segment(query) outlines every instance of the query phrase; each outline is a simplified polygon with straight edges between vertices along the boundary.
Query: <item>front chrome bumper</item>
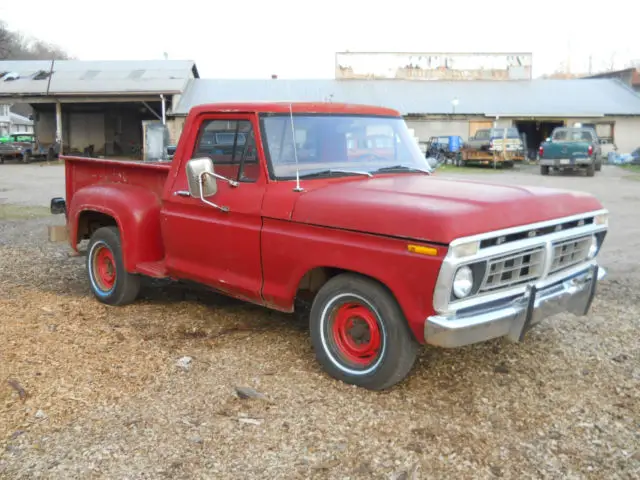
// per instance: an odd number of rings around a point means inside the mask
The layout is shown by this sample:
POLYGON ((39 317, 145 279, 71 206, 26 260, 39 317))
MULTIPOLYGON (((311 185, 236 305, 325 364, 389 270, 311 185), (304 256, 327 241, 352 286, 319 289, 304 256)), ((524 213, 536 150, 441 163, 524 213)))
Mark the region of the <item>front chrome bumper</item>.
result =
POLYGON ((592 265, 584 270, 538 290, 534 284, 529 285, 524 295, 489 305, 479 306, 463 311, 459 311, 451 316, 433 315, 426 320, 424 330, 426 344, 449 348, 467 345, 501 337, 505 337, 512 341, 521 341, 528 330, 546 318, 562 312, 568 312, 577 315, 586 315, 590 309, 598 281, 606 276, 605 269, 596 265, 592 265))

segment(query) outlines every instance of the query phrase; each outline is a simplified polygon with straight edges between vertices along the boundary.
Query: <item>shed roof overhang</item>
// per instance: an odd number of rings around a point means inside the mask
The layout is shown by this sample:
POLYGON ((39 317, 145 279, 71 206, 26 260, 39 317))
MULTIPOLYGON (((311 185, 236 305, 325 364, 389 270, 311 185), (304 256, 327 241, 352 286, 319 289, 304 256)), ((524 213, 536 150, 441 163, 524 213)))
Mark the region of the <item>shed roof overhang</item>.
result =
POLYGON ((84 94, 73 95, 0 95, 0 103, 11 101, 30 104, 55 103, 69 104, 72 103, 125 103, 147 101, 157 101, 161 99, 161 95, 165 95, 165 99, 170 100, 175 93, 173 92, 152 94, 148 93, 139 93, 111 95, 82 95, 84 94))

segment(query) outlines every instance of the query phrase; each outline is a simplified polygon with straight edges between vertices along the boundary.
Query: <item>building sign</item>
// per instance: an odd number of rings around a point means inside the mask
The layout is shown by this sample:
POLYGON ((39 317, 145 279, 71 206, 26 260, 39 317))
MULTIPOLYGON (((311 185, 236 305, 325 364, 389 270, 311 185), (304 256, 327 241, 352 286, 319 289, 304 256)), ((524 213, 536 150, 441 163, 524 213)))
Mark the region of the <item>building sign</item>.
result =
POLYGON ((335 73, 336 79, 400 79, 431 80, 518 80, 532 78, 532 53, 385 53, 339 52, 336 56, 335 73))

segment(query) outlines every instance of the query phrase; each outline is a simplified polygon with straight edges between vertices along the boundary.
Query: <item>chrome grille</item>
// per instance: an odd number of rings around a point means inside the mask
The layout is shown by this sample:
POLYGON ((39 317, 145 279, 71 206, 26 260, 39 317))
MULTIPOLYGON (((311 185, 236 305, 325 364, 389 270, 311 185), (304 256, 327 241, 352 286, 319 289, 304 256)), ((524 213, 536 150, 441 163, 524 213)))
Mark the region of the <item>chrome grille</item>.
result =
POLYGON ((586 261, 591 243, 592 236, 588 235, 583 237, 560 241, 552 243, 553 253, 550 274, 556 273, 562 270, 586 261))
POLYGON ((511 287, 537 279, 541 277, 544 266, 544 247, 540 246, 494 258, 489 260, 484 278, 478 293, 488 292, 504 288, 511 287))

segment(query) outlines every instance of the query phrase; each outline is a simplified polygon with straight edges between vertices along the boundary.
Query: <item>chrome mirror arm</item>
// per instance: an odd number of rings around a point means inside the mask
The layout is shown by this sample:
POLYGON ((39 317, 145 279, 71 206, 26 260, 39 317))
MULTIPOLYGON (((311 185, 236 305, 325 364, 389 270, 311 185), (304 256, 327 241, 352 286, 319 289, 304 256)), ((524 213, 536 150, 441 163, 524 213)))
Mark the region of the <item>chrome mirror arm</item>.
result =
MULTIPOLYGON (((220 210, 224 212, 229 212, 229 207, 224 206, 220 206, 216 204, 205 199, 203 194, 204 190, 204 176, 208 174, 216 177, 220 177, 218 175, 207 172, 203 172, 199 175, 200 187, 200 200, 204 203, 220 210)), ((224 180, 228 180, 228 179, 222 177, 220 178, 224 180)), ((230 179, 229 183, 234 182, 230 179)))
POLYGON ((233 180, 215 173, 209 172, 203 172, 203 174, 209 175, 221 180, 228 182, 232 187, 237 187, 239 186, 239 182, 233 180))

